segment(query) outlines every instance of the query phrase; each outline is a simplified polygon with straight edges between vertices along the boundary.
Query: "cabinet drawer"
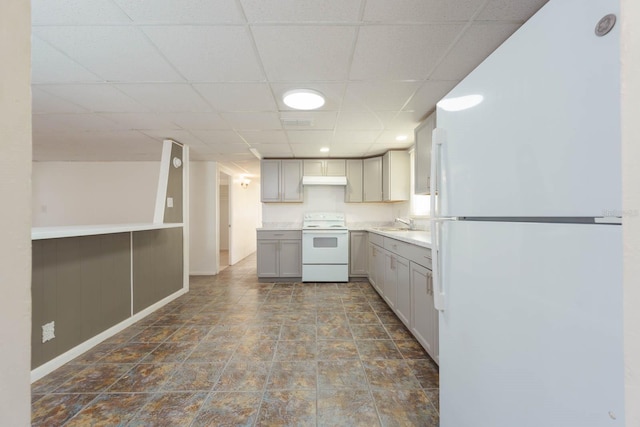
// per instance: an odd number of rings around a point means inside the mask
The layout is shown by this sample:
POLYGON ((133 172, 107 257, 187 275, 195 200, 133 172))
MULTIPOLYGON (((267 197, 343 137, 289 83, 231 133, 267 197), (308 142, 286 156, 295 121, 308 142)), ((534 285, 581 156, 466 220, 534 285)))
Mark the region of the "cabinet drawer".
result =
POLYGON ((284 240, 299 240, 302 238, 301 231, 297 230, 273 230, 267 231, 263 230, 259 230, 257 233, 257 240, 284 240))
POLYGON ((385 238, 381 235, 375 233, 369 232, 369 242, 377 245, 381 247, 385 246, 384 245, 384 240, 385 238))
POLYGON ((418 264, 431 269, 431 251, 430 249, 386 237, 384 237, 384 248, 398 255, 408 259, 418 264))

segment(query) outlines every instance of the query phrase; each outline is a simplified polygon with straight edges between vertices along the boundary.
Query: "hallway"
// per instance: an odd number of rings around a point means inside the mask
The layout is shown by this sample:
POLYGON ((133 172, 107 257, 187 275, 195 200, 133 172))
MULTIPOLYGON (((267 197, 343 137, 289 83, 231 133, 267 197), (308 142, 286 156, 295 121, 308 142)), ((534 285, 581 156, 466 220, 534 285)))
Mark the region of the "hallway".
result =
POLYGON ((367 281, 340 284, 258 283, 255 254, 213 276, 192 276, 190 283, 190 292, 65 365, 32 385, 32 426, 86 426, 90 425, 169 426, 332 426, 392 426, 397 425, 438 426, 438 368, 367 281))

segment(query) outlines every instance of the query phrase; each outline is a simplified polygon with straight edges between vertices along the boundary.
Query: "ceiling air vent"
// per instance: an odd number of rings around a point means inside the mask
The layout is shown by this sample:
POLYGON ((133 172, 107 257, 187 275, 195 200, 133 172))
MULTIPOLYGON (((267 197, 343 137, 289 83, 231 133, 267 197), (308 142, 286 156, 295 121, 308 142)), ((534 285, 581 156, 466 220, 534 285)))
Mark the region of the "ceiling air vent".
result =
POLYGON ((281 120, 283 127, 288 128, 295 128, 312 127, 313 125, 313 120, 311 119, 304 119, 286 118, 282 118, 281 120))

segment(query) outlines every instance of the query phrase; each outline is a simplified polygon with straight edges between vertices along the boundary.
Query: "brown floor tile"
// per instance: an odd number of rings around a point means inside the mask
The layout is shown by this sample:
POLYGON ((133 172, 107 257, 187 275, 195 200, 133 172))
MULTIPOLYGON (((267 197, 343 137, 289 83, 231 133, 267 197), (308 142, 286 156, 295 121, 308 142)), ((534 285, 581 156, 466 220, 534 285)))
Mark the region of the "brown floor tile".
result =
POLYGON ((281 340, 316 340, 316 327, 314 323, 313 325, 307 324, 286 324, 282 327, 281 336, 281 340))
POLYGON ((395 426, 402 427, 406 426, 427 427, 439 427, 439 418, 438 414, 422 390, 374 390, 373 393, 375 403, 383 426, 395 426))
POLYGON ((129 342, 134 342, 159 343, 164 342, 167 338, 178 330, 177 326, 166 326, 151 326, 145 329, 137 335, 132 338, 129 342))
POLYGON ((368 390, 320 390, 317 403, 317 426, 362 426, 367 427, 380 426, 373 400, 368 390))
POLYGON ((188 342, 180 342, 178 343, 162 343, 152 352, 141 361, 144 363, 179 363, 185 360, 190 354, 196 346, 196 343, 188 342))
POLYGON ((301 427, 305 426, 316 427, 316 394, 315 390, 311 391, 298 390, 292 391, 285 391, 271 390, 266 392, 262 402, 256 426, 266 427, 277 426, 282 426, 301 427))
POLYGON ((31 386, 31 392, 40 394, 45 393, 49 393, 55 390, 71 378, 81 372, 85 367, 74 364, 65 364, 48 375, 35 382, 31 386))
POLYGON ((422 390, 426 393, 425 394, 432 404, 437 411, 439 412, 439 389, 435 388, 437 389, 424 389, 422 390))
POLYGON ((108 426, 116 426, 125 425, 146 402, 150 396, 149 394, 112 394, 111 393, 101 395, 65 424, 65 427, 108 426))
POLYGON ((325 324, 318 324, 317 331, 317 340, 327 339, 331 340, 348 339, 353 339, 353 336, 349 327, 347 323, 339 325, 325 324))
POLYGON ((224 367, 224 363, 185 363, 177 368, 172 375, 161 388, 166 391, 208 391, 212 389, 219 377, 224 367))
POLYGON ((428 359, 429 356, 420 343, 419 343, 415 339, 411 340, 396 340, 394 341, 397 347, 402 355, 405 359, 428 359))
POLYGON ((439 386, 439 371, 437 365, 429 358, 425 359, 411 360, 406 361, 423 388, 428 389, 437 389, 439 386))
POLYGON ((275 358, 276 361, 286 361, 309 360, 315 360, 317 356, 317 345, 315 341, 285 341, 282 340, 278 341, 275 358))
POLYGON ((368 311, 360 312, 347 312, 346 314, 350 324, 381 324, 376 314, 371 310, 368 311))
POLYGON ((43 397, 32 405, 31 420, 32 426, 60 426, 77 413, 87 404, 97 397, 97 394, 52 394, 43 397))
POLYGON ((355 389, 368 389, 367 379, 360 360, 341 360, 339 361, 318 361, 318 389, 342 389, 346 388, 355 389))
POLYGON ((324 311, 318 310, 317 317, 317 322, 318 326, 327 325, 345 326, 349 326, 348 319, 344 312, 340 312, 324 311))
POLYGON ((272 361, 276 348, 277 341, 273 340, 251 340, 241 342, 234 352, 232 360, 237 361, 245 360, 260 361, 272 361))
POLYGON ((358 340, 369 339, 386 340, 390 339, 390 338, 385 329, 381 324, 351 324, 351 330, 355 339, 358 340))
POLYGON ((267 340, 275 340, 280 339, 281 325, 260 325, 258 326, 251 326, 247 328, 242 338, 244 339, 267 340))
POLYGON ((397 349, 393 341, 391 340, 356 340, 356 344, 358 348, 360 355, 363 360, 368 359, 402 359, 402 355, 397 349))
POLYGON ((133 366, 129 364, 98 364, 88 366, 74 377, 56 389, 56 393, 97 393, 105 390, 113 384, 133 366))
POLYGON ((317 377, 316 362, 312 361, 299 361, 297 362, 274 362, 272 366, 267 385, 267 389, 278 389, 282 390, 289 389, 316 389, 316 381, 317 377))
POLYGON ((355 359, 359 359, 359 356, 355 341, 351 340, 320 340, 317 342, 318 356, 317 355, 318 360, 336 360, 355 359))
POLYGON ((218 362, 227 362, 231 357, 239 344, 237 341, 206 341, 206 340, 199 343, 185 361, 191 363, 218 362))
POLYGON ((372 389, 421 389, 420 384, 414 375, 412 370, 406 361, 402 360, 365 360, 363 363, 366 374, 372 389))
POLYGON ((161 393, 155 394, 137 414, 128 426, 133 427, 144 427, 148 426, 161 427, 165 427, 186 426, 190 425, 207 397, 207 393, 201 392, 191 392, 189 393, 161 393))
POLYGON ((212 328, 208 326, 203 326, 198 325, 194 326, 183 326, 179 328, 176 332, 167 338, 166 342, 198 342, 202 340, 209 332, 212 328))
POLYGON ((214 426, 219 427, 230 426, 252 426, 256 419, 260 402, 263 394, 259 392, 248 393, 238 392, 213 392, 203 405, 198 415, 194 421, 192 427, 214 426))
POLYGON ((110 387, 109 392, 151 392, 155 391, 166 381, 178 365, 168 364, 140 364, 135 366, 127 372, 114 384, 110 387))
POLYGON ((249 327, 242 325, 219 325, 212 328, 208 335, 203 339, 206 341, 237 341, 239 337, 245 334, 249 327))
POLYGON ((97 362, 112 351, 119 347, 121 345, 117 343, 108 342, 104 342, 99 344, 95 347, 86 352, 72 360, 70 363, 75 364, 89 364, 97 362))
POLYGON ((392 339, 397 340, 416 340, 411 333, 404 325, 400 323, 395 323, 397 324, 391 323, 392 324, 386 323, 385 328, 392 339))
POLYGON ((154 343, 125 343, 105 356, 100 361, 100 363, 136 363, 138 362, 152 352, 159 345, 154 343))
POLYGON ((217 391, 263 391, 267 378, 271 366, 271 362, 229 362, 220 377, 214 388, 217 391))

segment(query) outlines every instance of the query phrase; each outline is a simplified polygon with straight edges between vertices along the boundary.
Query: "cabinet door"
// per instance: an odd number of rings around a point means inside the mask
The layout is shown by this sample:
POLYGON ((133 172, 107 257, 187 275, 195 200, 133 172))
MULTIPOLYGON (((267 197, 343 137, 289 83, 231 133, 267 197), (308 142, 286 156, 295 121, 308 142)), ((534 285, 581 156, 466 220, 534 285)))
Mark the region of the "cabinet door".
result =
POLYGON ((279 277, 302 277, 302 257, 301 249, 302 245, 301 240, 279 240, 279 264, 280 272, 279 277))
POLYGON ((325 166, 324 171, 326 176, 346 176, 346 164, 344 159, 329 159, 325 161, 325 166))
POLYGON ((383 296, 388 305, 395 310, 397 299, 397 259, 393 254, 387 251, 383 251, 384 255, 384 273, 383 296))
POLYGON ((374 264, 377 289, 380 295, 384 297, 385 275, 385 254, 383 249, 378 246, 374 246, 376 257, 376 264, 374 264))
POLYGON ((414 160, 414 194, 426 195, 430 194, 431 151, 432 139, 432 132, 435 126, 435 121, 436 113, 434 112, 420 125, 415 130, 414 135, 415 139, 414 160))
POLYGON ((281 200, 280 187, 280 180, 281 160, 261 160, 261 202, 278 202, 281 200))
POLYGON ((303 166, 301 160, 281 160, 282 176, 282 195, 281 202, 303 202, 303 195, 301 182, 302 180, 302 172, 303 166))
POLYGON ((304 176, 320 176, 324 175, 324 160, 320 159, 307 159, 303 161, 304 171, 304 176))
POLYGON ((374 157, 363 160, 363 202, 371 202, 382 201, 382 157, 374 157))
POLYGON ((389 151, 383 156, 382 163, 382 197, 383 201, 403 201, 409 199, 410 175, 409 155, 407 151, 389 151))
POLYGON ((396 257, 396 273, 397 277, 396 284, 396 313, 405 325, 410 329, 411 306, 410 268, 409 261, 402 257, 396 257))
POLYGON ((350 276, 367 276, 368 250, 368 233, 365 231, 352 231, 350 234, 350 262, 349 266, 350 272, 350 276))
POLYGON ((432 358, 437 361, 437 357, 435 340, 437 340, 438 334, 438 313, 433 304, 433 284, 431 271, 421 266, 411 262, 410 267, 411 299, 411 331, 432 358))
POLYGON ((347 184, 345 194, 345 202, 363 202, 363 159, 348 159, 346 162, 346 170, 347 184))
POLYGON ((278 240, 257 240, 257 273, 258 277, 279 277, 279 265, 278 240))

